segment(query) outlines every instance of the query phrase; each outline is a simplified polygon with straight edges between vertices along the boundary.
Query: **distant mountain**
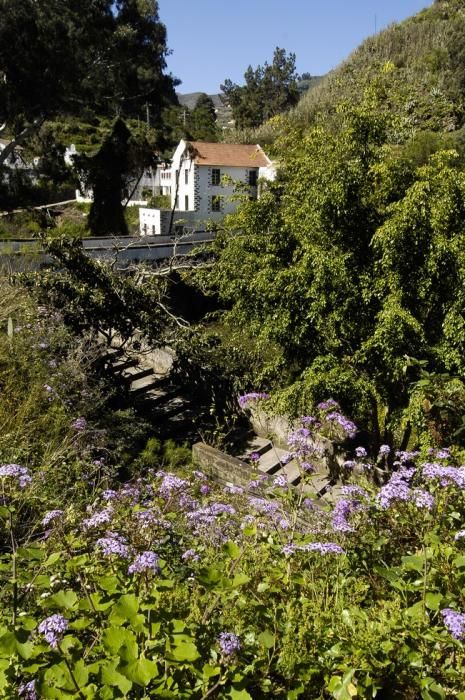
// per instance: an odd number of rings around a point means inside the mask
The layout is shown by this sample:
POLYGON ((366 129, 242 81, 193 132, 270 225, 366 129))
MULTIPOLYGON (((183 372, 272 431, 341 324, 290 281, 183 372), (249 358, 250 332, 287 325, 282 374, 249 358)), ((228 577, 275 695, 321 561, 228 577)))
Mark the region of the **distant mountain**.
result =
MULTIPOLYGON (((220 127, 232 126, 232 112, 228 105, 223 104, 220 94, 210 94, 209 97, 211 97, 217 111, 217 120, 220 127)), ((303 95, 310 90, 315 88, 325 76, 310 76, 303 79, 299 80, 297 84, 300 94, 303 95)), ((202 92, 195 92, 191 93, 176 93, 180 104, 190 110, 194 108, 198 99, 202 92)))

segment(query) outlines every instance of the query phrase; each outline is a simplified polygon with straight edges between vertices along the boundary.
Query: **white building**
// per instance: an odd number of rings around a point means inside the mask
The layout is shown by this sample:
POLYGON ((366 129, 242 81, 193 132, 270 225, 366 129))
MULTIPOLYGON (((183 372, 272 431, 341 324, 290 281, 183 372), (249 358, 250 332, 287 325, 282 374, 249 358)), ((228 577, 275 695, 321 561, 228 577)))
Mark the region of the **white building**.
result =
MULTIPOLYGON (((204 221, 221 219, 225 215, 234 212, 238 205, 238 199, 234 198, 238 185, 246 185, 250 197, 257 199, 259 178, 273 180, 276 173, 275 166, 258 145, 214 143, 181 140, 173 156, 171 170, 161 175, 161 185, 167 188, 162 193, 171 195, 171 207, 174 212, 174 222, 183 219, 191 230, 201 229, 204 221)), ((168 219, 158 210, 140 209, 140 235, 159 235, 165 233, 166 227, 161 225, 162 221, 168 219)))

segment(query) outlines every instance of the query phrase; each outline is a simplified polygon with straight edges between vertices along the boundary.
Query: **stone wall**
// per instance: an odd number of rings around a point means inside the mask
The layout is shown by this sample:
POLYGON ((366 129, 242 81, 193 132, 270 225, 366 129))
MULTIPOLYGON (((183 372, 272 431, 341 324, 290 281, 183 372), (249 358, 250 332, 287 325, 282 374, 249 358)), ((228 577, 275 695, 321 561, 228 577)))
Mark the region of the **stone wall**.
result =
POLYGON ((193 462, 207 475, 213 479, 222 483, 230 483, 241 486, 246 486, 252 477, 251 466, 244 462, 204 443, 200 442, 194 444, 192 448, 193 462))

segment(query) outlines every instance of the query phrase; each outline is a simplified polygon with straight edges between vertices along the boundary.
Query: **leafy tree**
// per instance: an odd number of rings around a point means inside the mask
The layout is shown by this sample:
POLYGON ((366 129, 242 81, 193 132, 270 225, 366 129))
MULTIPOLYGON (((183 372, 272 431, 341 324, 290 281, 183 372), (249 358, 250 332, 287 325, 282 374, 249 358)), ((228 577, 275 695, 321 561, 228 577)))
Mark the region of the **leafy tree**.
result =
POLYGON ((155 0, 83 0, 78 4, 63 0, 0 0, 0 123, 7 127, 13 138, 11 145, 0 154, 0 166, 15 146, 27 140, 47 118, 63 114, 79 115, 89 108, 100 114, 127 116, 138 116, 142 108, 148 107, 153 118, 158 118, 165 103, 176 102, 173 77, 165 75, 166 31, 158 16, 158 6, 155 0))
POLYGON ((189 131, 192 139, 212 142, 218 141, 218 131, 216 123, 216 113, 214 104, 212 98, 203 92, 198 98, 194 107, 189 116, 189 131))
POLYGON ((285 111, 297 103, 299 95, 297 85, 297 74, 295 68, 295 54, 291 53, 287 56, 285 50, 278 47, 274 51, 273 60, 270 66, 266 61, 264 66, 258 66, 255 70, 250 65, 244 75, 245 85, 240 86, 227 79, 221 87, 223 93, 222 100, 230 104, 237 128, 256 127, 268 119, 285 111))
POLYGON ((75 165, 80 172, 86 188, 93 192, 93 201, 90 210, 88 224, 93 235, 126 235, 128 232, 121 199, 130 197, 130 188, 134 186, 134 181, 138 181, 139 174, 146 166, 154 164, 154 158, 147 142, 143 139, 138 139, 132 135, 125 123, 120 119, 116 119, 111 132, 95 155, 81 155, 74 158, 75 165))
POLYGON ((218 241, 218 260, 202 280, 230 309, 225 316, 226 323, 256 338, 262 359, 257 369, 261 382, 281 388, 279 409, 295 412, 304 411, 330 395, 339 400, 347 411, 371 432, 375 442, 391 438, 394 430, 400 444, 406 443, 410 386, 419 373, 408 359, 424 360, 429 371, 464 375, 465 327, 464 310, 465 236, 465 175, 455 169, 453 153, 433 154, 426 165, 418 167, 402 154, 407 147, 387 145, 390 132, 398 127, 378 111, 378 101, 370 98, 358 107, 342 107, 338 114, 338 128, 321 123, 307 131, 287 126, 279 145, 283 165, 278 179, 257 202, 245 202, 238 214, 229 219, 230 233, 218 241))

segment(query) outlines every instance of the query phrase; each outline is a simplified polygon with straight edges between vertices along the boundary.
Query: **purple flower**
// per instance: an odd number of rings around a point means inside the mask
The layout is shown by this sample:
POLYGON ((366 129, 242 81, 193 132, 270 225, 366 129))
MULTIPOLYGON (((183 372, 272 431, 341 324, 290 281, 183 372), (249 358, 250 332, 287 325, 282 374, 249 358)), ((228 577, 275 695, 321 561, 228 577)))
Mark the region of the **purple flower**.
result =
POLYGON ((357 432, 357 428, 354 423, 340 413, 335 411, 330 413, 325 416, 326 421, 334 423, 340 426, 345 433, 346 433, 348 437, 353 438, 357 432))
POLYGON ((460 467, 460 468, 444 466, 436 463, 426 463, 422 465, 422 474, 424 478, 431 479, 439 479, 440 485, 444 487, 455 485, 462 489, 465 489, 465 467, 460 467))
POLYGON ((200 488, 200 492, 202 495, 206 495, 210 492, 210 488, 207 484, 203 484, 200 488))
POLYGON ((190 550, 186 550, 181 556, 181 559, 184 561, 192 560, 193 561, 197 561, 201 558, 199 556, 194 549, 188 549, 190 550))
POLYGON ((113 515, 113 511, 111 507, 108 507, 100 511, 95 512, 91 517, 83 520, 82 526, 85 530, 100 526, 101 525, 110 522, 113 515))
POLYGON ((47 393, 55 393, 55 390, 49 385, 44 383, 43 388, 47 393))
POLYGON ((291 543, 287 543, 282 547, 281 552, 286 556, 290 556, 294 554, 297 548, 295 544, 291 543))
POLYGON ((441 614, 443 617, 444 623, 450 633, 454 638, 458 640, 462 639, 465 635, 465 614, 456 611, 450 608, 445 609, 441 610, 441 614))
POLYGON ((87 422, 85 418, 84 417, 80 417, 76 419, 71 423, 71 427, 78 432, 82 432, 86 430, 87 426, 87 422))
POLYGON ((27 468, 20 465, 14 464, 6 464, 0 466, 0 479, 17 479, 20 488, 25 488, 32 480, 32 479, 27 468))
POLYGON ((378 453, 380 457, 383 456, 387 455, 390 453, 391 449, 389 445, 384 444, 380 446, 379 453, 378 453))
POLYGON ((63 515, 63 510, 62 510, 56 509, 58 510, 53 510, 46 513, 42 521, 42 525, 45 527, 48 526, 51 521, 56 519, 63 515))
POLYGON ((355 496, 361 497, 365 499, 369 499, 369 494, 366 490, 361 487, 357 485, 348 485, 341 487, 341 492, 345 495, 356 497, 355 496))
POLYGON ((68 621, 61 614, 54 614, 42 621, 38 626, 38 632, 43 635, 50 646, 54 649, 56 649, 69 625, 68 621))
POLYGON ((417 488, 413 490, 411 498, 412 502, 419 508, 424 508, 428 510, 432 510, 435 504, 435 500, 433 496, 428 492, 422 489, 417 488))
POLYGON ((303 506, 308 510, 313 510, 315 506, 315 505, 313 500, 309 498, 305 498, 302 503, 303 506))
POLYGON ((392 501, 409 501, 411 496, 411 491, 408 484, 401 480, 394 480, 391 478, 387 484, 381 488, 377 496, 380 505, 384 510, 390 507, 392 501))
POLYGON ((304 545, 298 548, 304 551, 311 552, 316 551, 322 554, 345 554, 345 550, 339 545, 335 543, 329 542, 324 543, 320 542, 315 542, 304 545))
POLYGON ((451 458, 451 454, 449 449, 447 448, 443 448, 437 452, 436 457, 439 459, 449 459, 451 458))
POLYGON ((289 452, 285 452, 279 459, 280 463, 283 465, 285 465, 289 463, 294 457, 295 456, 291 453, 289 452))
POLYGON ((458 530, 454 537, 454 540, 457 541, 462 538, 465 537, 465 530, 460 530, 459 532, 458 530))
POLYGON ((229 494, 236 495, 244 493, 244 491, 243 487, 232 484, 229 484, 224 487, 224 491, 229 494))
POLYGON ((306 461, 302 461, 300 467, 306 472, 316 472, 316 467, 309 462, 306 461))
POLYGON ((171 497, 175 493, 185 489, 188 485, 187 481, 170 473, 164 473, 161 484, 158 490, 161 496, 166 499, 171 497))
POLYGON ((156 574, 160 573, 159 558, 154 552, 148 551, 144 551, 135 558, 133 562, 128 568, 128 574, 141 573, 146 571, 150 571, 156 574))
POLYGON ((249 456, 249 460, 253 463, 257 463, 260 459, 260 454, 257 452, 251 452, 249 456))
POLYGON ((317 419, 315 417, 311 416, 302 416, 300 419, 301 423, 306 426, 309 425, 314 425, 318 423, 317 419))
POLYGON ((227 632, 222 632, 218 637, 219 644, 221 651, 224 656, 229 657, 235 654, 241 649, 241 645, 239 637, 233 633, 227 632))
POLYGON ((323 402, 322 402, 317 405, 317 409, 324 411, 330 409, 339 408, 339 407, 338 403, 334 400, 333 399, 329 399, 323 402))
POLYGON ((273 483, 274 486, 284 488, 288 486, 288 482, 287 475, 283 474, 280 474, 274 478, 273 483))
POLYGON ((362 458, 367 456, 367 452, 365 448, 360 446, 355 449, 355 453, 356 457, 362 458))
POLYGON ((396 451, 395 456, 399 459, 401 463, 411 462, 412 461, 419 455, 419 451, 396 451))
POLYGON ((343 467, 346 469, 352 469, 356 467, 357 465, 357 463, 353 460, 347 460, 343 462, 343 467))
POLYGON ((238 401, 241 408, 245 408, 248 404, 252 402, 256 402, 260 400, 266 400, 270 398, 268 393, 260 392, 251 392, 245 394, 238 397, 238 401))
POLYGON ((125 559, 129 558, 129 549, 124 538, 114 533, 108 533, 106 537, 98 539, 96 543, 96 546, 101 549, 105 556, 110 556, 114 555, 125 559))
POLYGON ((29 681, 29 682, 21 684, 18 688, 18 693, 19 697, 23 698, 23 700, 37 700, 37 694, 35 684, 36 686, 36 681, 34 680, 29 681))
POLYGON ((114 500, 118 496, 118 492, 112 489, 107 489, 103 491, 102 495, 102 499, 106 501, 114 500))
POLYGON ((360 508, 360 504, 353 500, 344 499, 340 499, 336 504, 333 510, 332 517, 332 526, 335 531, 340 532, 352 532, 355 528, 348 523, 348 518, 352 513, 360 508))

